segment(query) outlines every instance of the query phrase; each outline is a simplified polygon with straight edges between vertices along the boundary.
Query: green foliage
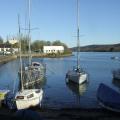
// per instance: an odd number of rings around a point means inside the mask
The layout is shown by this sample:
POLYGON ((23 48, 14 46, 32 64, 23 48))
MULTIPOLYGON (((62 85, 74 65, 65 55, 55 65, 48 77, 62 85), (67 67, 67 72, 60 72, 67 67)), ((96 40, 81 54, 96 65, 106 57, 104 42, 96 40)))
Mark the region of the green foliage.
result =
POLYGON ((19 44, 17 43, 16 43, 12 45, 12 48, 19 48, 19 44))
POLYGON ((0 44, 3 44, 3 39, 0 35, 0 44))
POLYGON ((43 46, 48 44, 46 43, 48 42, 41 40, 37 40, 33 42, 31 46, 33 52, 34 51, 42 51, 43 50, 43 46))
POLYGON ((42 51, 43 53, 43 46, 48 46, 52 45, 59 46, 64 46, 64 47, 66 53, 71 53, 71 52, 68 48, 66 44, 61 42, 60 40, 53 41, 53 42, 41 40, 37 40, 33 42, 31 46, 32 47, 32 51, 42 51))
POLYGON ((43 46, 48 46, 53 45, 60 46, 64 46, 65 49, 69 48, 67 46, 67 45, 63 43, 58 40, 57 40, 53 42, 41 40, 37 40, 33 42, 32 45, 32 51, 38 51, 38 50, 42 51, 43 50, 43 46))
POLYGON ((46 45, 49 46, 53 45, 52 44, 50 41, 46 41, 46 45))
POLYGON ((4 43, 8 45, 10 44, 8 40, 4 43))
MULTIPOLYGON (((120 43, 116 44, 112 44, 100 45, 89 45, 81 47, 80 50, 82 52, 116 52, 120 51, 120 43)), ((72 51, 76 52, 77 51, 77 47, 75 47, 71 48, 72 51)))
POLYGON ((60 46, 64 46, 65 50, 69 49, 68 48, 66 44, 61 42, 60 40, 57 40, 53 42, 52 45, 60 46))
MULTIPOLYGON (((53 42, 42 40, 36 40, 32 42, 31 45, 31 50, 34 52, 43 52, 43 46, 52 46, 50 45, 59 46, 64 46, 65 52, 66 53, 70 53, 70 51, 65 43, 63 43, 59 40, 53 41, 53 42)), ((29 43, 28 45, 29 39, 27 35, 20 34, 22 35, 18 36, 18 38, 19 42, 12 45, 11 43, 11 48, 19 48, 20 46, 20 40, 21 42, 21 52, 24 53, 28 53, 28 49, 29 43)), ((8 40, 7 41, 5 44, 10 44, 8 40)), ((1 38, 1 42, 2 42, 2 38, 0 37, 1 38)), ((60 54, 62 53, 57 53, 60 54)))
POLYGON ((61 40, 57 40, 53 42, 52 45, 60 46, 62 43, 59 41, 61 40))
POLYGON ((28 51, 28 43, 29 39, 27 35, 25 35, 21 34, 20 37, 18 37, 19 42, 13 45, 13 47, 18 47, 19 49, 20 45, 20 41, 21 43, 21 49, 22 53, 27 53, 28 51))

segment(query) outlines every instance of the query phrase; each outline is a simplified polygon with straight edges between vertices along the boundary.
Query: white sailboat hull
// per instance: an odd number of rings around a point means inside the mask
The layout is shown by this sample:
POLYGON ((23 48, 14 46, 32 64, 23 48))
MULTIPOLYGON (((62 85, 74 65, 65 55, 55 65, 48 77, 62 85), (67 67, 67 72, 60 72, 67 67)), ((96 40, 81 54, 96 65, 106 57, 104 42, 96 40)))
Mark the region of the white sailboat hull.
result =
POLYGON ((37 97, 32 100, 27 100, 21 101, 23 100, 17 101, 16 102, 17 108, 18 110, 23 109, 27 109, 27 108, 39 105, 41 100, 42 100, 42 99, 41 95, 40 97, 37 97))
POLYGON ((81 84, 87 81, 88 77, 88 74, 86 73, 81 73, 74 71, 69 71, 66 76, 66 79, 69 81, 74 82, 78 84, 81 84))
POLYGON ((79 31, 80 31, 79 28, 79 0, 77 0, 77 48, 76 46, 77 50, 77 61, 75 62, 77 62, 76 66, 77 64, 76 68, 73 68, 73 70, 67 72, 66 77, 67 81, 71 81, 77 83, 77 84, 81 84, 85 82, 85 80, 86 82, 88 77, 87 73, 80 68, 80 55, 79 57, 80 49, 80 44, 79 43, 80 41, 79 36, 80 38, 79 31))
POLYGON ((23 90, 22 92, 18 92, 16 96, 16 106, 18 110, 22 109, 26 109, 30 107, 35 107, 33 106, 41 105, 41 102, 43 97, 43 93, 42 89, 39 93, 35 93, 35 89, 33 90, 34 89, 30 90, 23 90), (24 96, 24 99, 17 99, 17 96, 24 96), (30 95, 33 94, 33 97, 32 98, 28 98, 26 97, 30 95))

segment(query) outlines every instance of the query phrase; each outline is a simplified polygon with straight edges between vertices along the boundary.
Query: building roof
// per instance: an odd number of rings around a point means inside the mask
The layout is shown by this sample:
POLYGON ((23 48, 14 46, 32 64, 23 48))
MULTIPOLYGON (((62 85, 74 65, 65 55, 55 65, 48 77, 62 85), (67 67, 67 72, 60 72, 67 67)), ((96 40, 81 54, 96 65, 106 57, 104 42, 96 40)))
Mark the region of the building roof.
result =
POLYGON ((44 46, 44 49, 59 49, 63 50, 64 48, 64 46, 44 46))

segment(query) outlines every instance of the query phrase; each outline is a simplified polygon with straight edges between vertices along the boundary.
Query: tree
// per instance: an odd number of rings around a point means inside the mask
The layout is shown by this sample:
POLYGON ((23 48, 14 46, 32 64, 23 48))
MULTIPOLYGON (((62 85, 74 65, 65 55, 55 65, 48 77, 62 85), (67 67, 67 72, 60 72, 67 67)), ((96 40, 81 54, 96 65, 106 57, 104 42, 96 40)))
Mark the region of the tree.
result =
POLYGON ((53 44, 49 41, 46 41, 46 45, 49 46, 53 44))
POLYGON ((27 35, 25 35, 21 34, 18 39, 19 40, 17 44, 16 42, 13 46, 16 48, 18 47, 19 49, 20 45, 20 41, 21 43, 21 52, 24 53, 28 52, 28 41, 29 39, 27 35))
POLYGON ((16 43, 11 46, 14 48, 19 48, 19 44, 17 43, 16 43))
POLYGON ((32 45, 32 50, 35 51, 43 51, 43 46, 46 45, 46 41, 41 40, 37 40, 33 42, 32 45))
POLYGON ((60 46, 64 46, 64 49, 67 50, 68 48, 66 44, 61 42, 60 40, 57 40, 53 42, 52 45, 60 46))
POLYGON ((6 44, 10 44, 8 40, 4 43, 6 44))
POLYGON ((28 36, 21 36, 20 40, 21 38, 21 51, 24 53, 28 52, 28 39, 29 41, 28 36))
POLYGON ((52 45, 60 46, 61 44, 60 40, 57 40, 53 42, 52 45))
POLYGON ((3 39, 0 35, 0 44, 3 44, 3 39))

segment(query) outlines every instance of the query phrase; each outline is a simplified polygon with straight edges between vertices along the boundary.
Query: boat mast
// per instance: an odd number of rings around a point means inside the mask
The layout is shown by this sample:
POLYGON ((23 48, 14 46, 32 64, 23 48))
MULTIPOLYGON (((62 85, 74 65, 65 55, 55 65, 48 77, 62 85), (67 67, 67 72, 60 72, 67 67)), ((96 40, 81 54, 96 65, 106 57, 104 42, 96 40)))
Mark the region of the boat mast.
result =
POLYGON ((31 30, 30 32, 31 28, 30 21, 30 13, 31 1, 29 0, 28 3, 29 1, 28 5, 29 4, 28 8, 29 10, 29 14, 28 18, 29 16, 28 20, 29 18, 28 29, 28 37, 29 49, 28 53, 29 57, 29 65, 31 65, 31 38, 30 34, 31 30))
POLYGON ((23 91, 24 87, 23 89, 23 84, 22 75, 23 77, 22 70, 22 63, 21 50, 21 35, 20 22, 20 18, 18 14, 18 26, 19 30, 18 28, 19 34, 18 35, 19 45, 20 51, 19 49, 20 59, 20 79, 21 87, 21 91, 23 91))
POLYGON ((80 50, 80 45, 79 32, 79 0, 77 0, 77 69, 81 68, 80 67, 80 58, 79 54, 80 50))

